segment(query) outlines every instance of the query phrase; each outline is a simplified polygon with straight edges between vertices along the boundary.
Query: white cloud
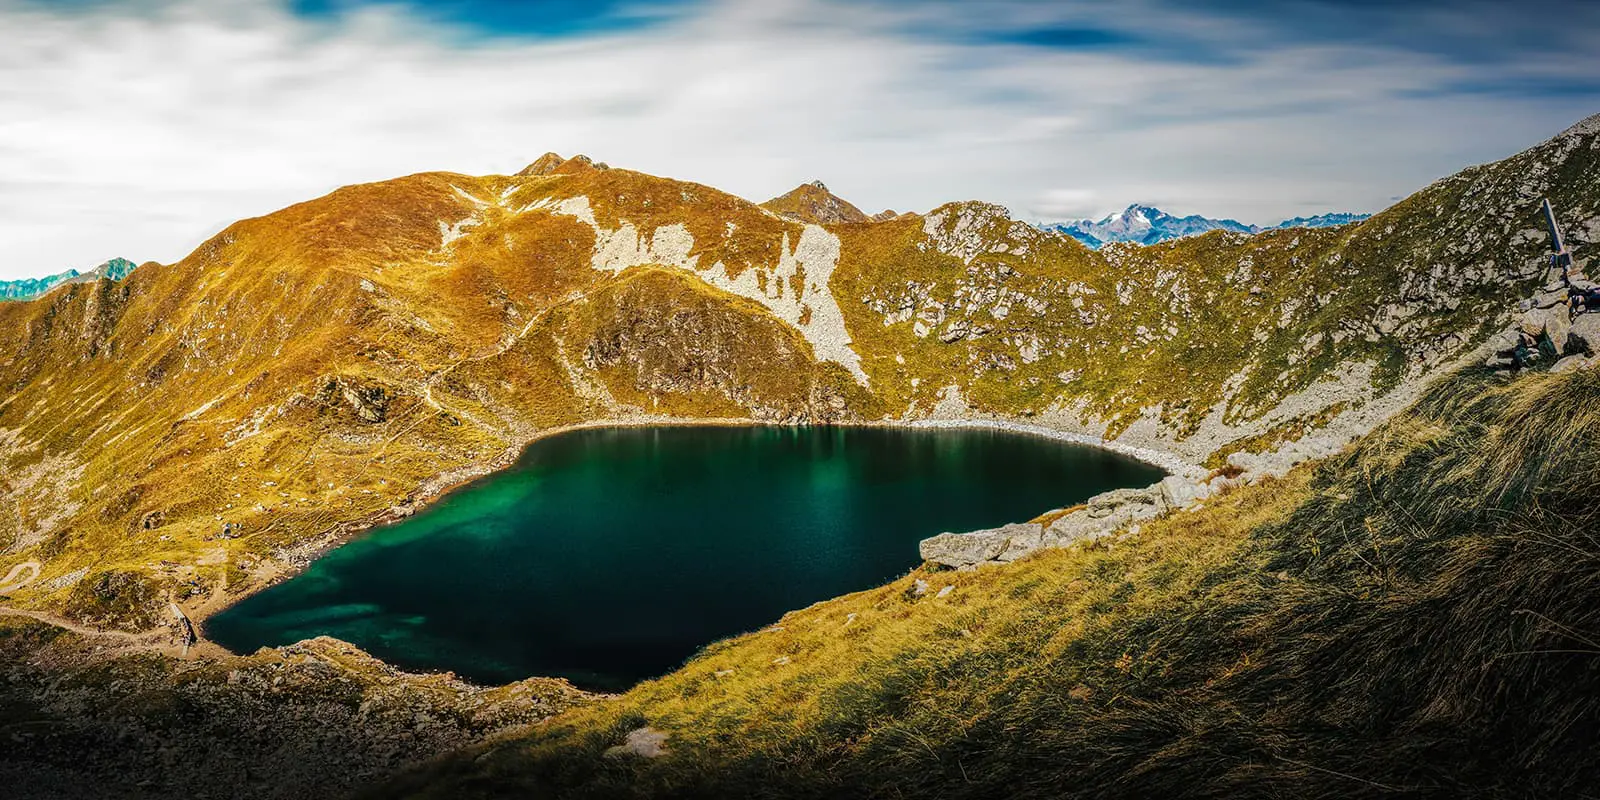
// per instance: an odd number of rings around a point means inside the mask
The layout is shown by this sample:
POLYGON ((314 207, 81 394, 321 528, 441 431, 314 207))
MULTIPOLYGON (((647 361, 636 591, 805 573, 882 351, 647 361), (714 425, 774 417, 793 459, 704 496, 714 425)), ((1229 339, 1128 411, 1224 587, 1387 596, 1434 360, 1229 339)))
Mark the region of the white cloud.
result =
POLYGON ((1031 215, 1043 221, 1065 221, 1085 218, 1099 210, 1096 200, 1096 194, 1093 190, 1064 188, 1047 190, 1030 206, 1031 215))
POLYGON ((1447 94, 1423 101, 1395 99, 1467 77, 1458 63, 1367 47, 1284 47, 1224 65, 1154 61, 1115 51, 1064 51, 999 44, 973 44, 908 33, 900 13, 805 0, 753 3, 725 0, 674 23, 580 39, 451 43, 389 7, 330 22, 305 21, 270 3, 182 1, 56 11, 0 3, 0 279, 91 266, 113 255, 172 262, 233 219, 262 214, 346 184, 435 169, 477 173, 514 171, 546 151, 584 152, 612 164, 710 184, 759 201, 816 177, 864 209, 925 210, 951 199, 986 199, 1041 216, 1099 214, 1136 200, 1171 206, 1173 211, 1263 221, 1325 210, 1369 211, 1467 163, 1498 158, 1553 133, 1590 110, 1555 101, 1447 94))

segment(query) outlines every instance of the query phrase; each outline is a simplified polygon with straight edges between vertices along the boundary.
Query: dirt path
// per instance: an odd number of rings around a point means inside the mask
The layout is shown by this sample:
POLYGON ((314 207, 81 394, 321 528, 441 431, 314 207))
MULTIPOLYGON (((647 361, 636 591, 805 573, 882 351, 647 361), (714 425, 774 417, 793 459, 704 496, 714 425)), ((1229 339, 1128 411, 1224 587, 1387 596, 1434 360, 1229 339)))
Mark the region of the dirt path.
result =
POLYGON ((39 576, 42 565, 36 561, 28 561, 14 566, 0 581, 0 594, 4 594, 24 587, 34 581, 39 576), (22 578, 24 572, 29 573, 22 578))
POLYGON ((19 616, 31 618, 84 636, 110 638, 131 642, 140 642, 154 637, 150 634, 139 634, 117 630, 106 630, 85 626, 46 612, 0 607, 0 616, 19 616))

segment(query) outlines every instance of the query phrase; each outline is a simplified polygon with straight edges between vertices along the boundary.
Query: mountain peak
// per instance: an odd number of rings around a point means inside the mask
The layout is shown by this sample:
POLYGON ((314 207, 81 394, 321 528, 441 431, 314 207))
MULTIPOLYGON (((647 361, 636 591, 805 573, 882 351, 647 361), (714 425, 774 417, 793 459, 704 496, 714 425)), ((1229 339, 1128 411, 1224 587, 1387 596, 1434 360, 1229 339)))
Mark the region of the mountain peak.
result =
POLYGON ((1120 212, 1111 214, 1099 220, 1086 219, 1043 227, 1071 236, 1091 248, 1097 248, 1108 242, 1129 242, 1148 245, 1216 230, 1253 234, 1275 229, 1324 227, 1347 224, 1363 220, 1370 216, 1345 213, 1324 214, 1311 217, 1297 217, 1269 226, 1248 225, 1233 219, 1215 219, 1197 215, 1178 217, 1149 204, 1133 203, 1120 212))
POLYGON ((562 156, 554 152, 547 152, 522 170, 516 174, 520 176, 542 176, 552 174, 565 160, 562 156))
POLYGON ((871 219, 858 208, 830 192, 822 181, 816 180, 799 186, 785 194, 762 203, 761 207, 779 216, 799 222, 822 224, 867 222, 871 219))
POLYGON ((43 295, 59 285, 70 283, 89 283, 102 278, 117 281, 127 276, 137 265, 125 258, 115 257, 86 272, 71 269, 41 278, 0 281, 0 300, 27 300, 43 295))

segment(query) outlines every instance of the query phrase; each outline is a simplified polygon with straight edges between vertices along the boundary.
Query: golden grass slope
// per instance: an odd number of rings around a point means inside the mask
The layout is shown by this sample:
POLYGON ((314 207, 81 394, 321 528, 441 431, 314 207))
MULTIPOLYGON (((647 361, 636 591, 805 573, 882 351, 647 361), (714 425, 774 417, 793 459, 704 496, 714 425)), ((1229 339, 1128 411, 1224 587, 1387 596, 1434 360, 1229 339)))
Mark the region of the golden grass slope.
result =
POLYGON ((134 628, 155 624, 168 594, 198 614, 312 556, 318 547, 464 478, 492 469, 541 432, 580 422, 665 415, 812 422, 917 417, 958 399, 973 411, 1149 442, 1201 461, 1237 441, 1258 442, 1333 424, 1383 391, 1427 375, 1493 327, 1543 266, 1535 199, 1547 194, 1568 217, 1579 245, 1598 236, 1596 135, 1582 131, 1436 184, 1359 226, 1243 237, 1217 233, 1148 248, 1110 247, 1097 253, 1009 218, 996 207, 967 202, 885 221, 822 226, 792 221, 707 186, 606 167, 584 158, 545 157, 516 177, 429 173, 353 187, 228 227, 177 264, 144 266, 122 281, 69 285, 33 301, 0 306, 0 568, 38 559, 43 573, 5 601, 134 628), (817 338, 814 287, 838 303, 842 342, 817 338), (856 378, 836 359, 818 359, 820 345, 848 347, 865 372, 856 378), (825 287, 803 265, 832 266, 825 287))

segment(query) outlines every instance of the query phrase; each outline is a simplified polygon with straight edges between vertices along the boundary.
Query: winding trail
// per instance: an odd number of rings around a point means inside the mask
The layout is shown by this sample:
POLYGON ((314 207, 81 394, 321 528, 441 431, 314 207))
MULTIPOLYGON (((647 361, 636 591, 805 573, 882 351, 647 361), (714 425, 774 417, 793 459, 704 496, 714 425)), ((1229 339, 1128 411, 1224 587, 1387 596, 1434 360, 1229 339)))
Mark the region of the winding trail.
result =
POLYGON ((0 581, 0 594, 4 594, 24 587, 36 580, 40 573, 42 566, 39 561, 29 561, 15 565, 0 581), (25 577, 21 576, 24 572, 28 573, 25 577))
POLYGON ((58 627, 84 636, 112 638, 132 642, 140 642, 154 638, 150 634, 141 634, 118 630, 109 630, 90 627, 75 623, 58 616, 43 612, 5 607, 0 607, 0 616, 17 616, 26 617, 58 627))

